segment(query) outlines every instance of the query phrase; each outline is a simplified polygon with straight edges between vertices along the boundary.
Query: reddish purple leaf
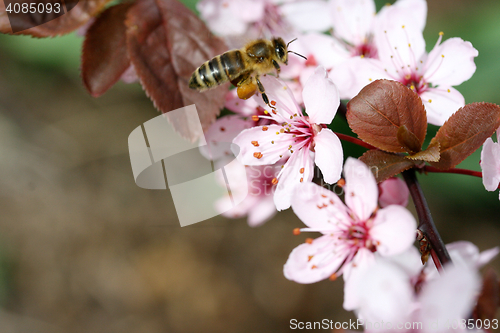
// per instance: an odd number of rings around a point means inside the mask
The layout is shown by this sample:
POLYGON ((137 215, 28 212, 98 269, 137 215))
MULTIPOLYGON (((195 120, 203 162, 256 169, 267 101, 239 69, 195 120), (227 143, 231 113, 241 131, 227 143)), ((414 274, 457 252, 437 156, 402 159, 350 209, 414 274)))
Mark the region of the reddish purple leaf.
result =
POLYGON ((408 159, 401 155, 394 154, 388 153, 378 150, 373 149, 365 152, 359 159, 366 164, 367 164, 374 174, 377 181, 379 183, 408 169, 415 166, 416 162, 408 159))
MULTIPOLYGON (((223 52, 228 49, 221 40, 213 35, 201 20, 182 4, 175 0, 139 0, 128 12, 126 21, 127 29, 127 42, 130 59, 135 68, 144 89, 155 105, 161 112, 166 113, 186 105, 196 104, 203 128, 206 129, 215 119, 224 103, 224 97, 228 89, 228 85, 204 92, 195 91, 188 88, 188 81, 194 70, 204 62, 223 52)), ((192 140, 197 139, 189 134, 187 122, 172 124, 182 135, 192 140)))
MULTIPOLYGON (((110 0, 81 0, 76 5, 72 2, 67 5, 73 8, 65 14, 56 18, 50 14, 38 14, 40 13, 18 15, 12 23, 13 28, 6 13, 4 3, 0 1, 0 33, 12 34, 13 31, 20 31, 14 34, 26 35, 30 35, 34 37, 52 37, 66 34, 73 31, 82 26, 99 13, 110 0), (47 22, 39 25, 38 24, 42 22, 47 22)), ((53 2, 56 0, 41 0, 42 3, 53 2)))
POLYGON ((89 28, 86 34, 82 54, 82 78, 85 86, 92 96, 97 97, 102 94, 118 81, 121 76, 130 65, 130 61, 128 57, 126 43, 126 27, 124 23, 128 9, 131 7, 132 3, 123 3, 106 9, 89 28))
POLYGON ((499 282, 496 274, 493 269, 489 268, 485 273, 483 277, 483 282, 482 289, 477 301, 476 307, 474 311, 474 315, 476 319, 480 319, 483 321, 487 319, 491 321, 496 315, 500 300, 500 295, 499 282))
POLYGON ((412 153, 420 151, 425 137, 427 126, 427 120, 424 107, 420 98, 410 89, 398 82, 387 80, 377 80, 362 89, 358 95, 347 104, 347 119, 350 127, 362 140, 382 150, 395 153, 407 152, 412 153), (398 132, 402 126, 406 127, 402 133, 398 137, 398 132))
POLYGON ((411 155, 405 156, 405 158, 413 160, 425 161, 430 162, 438 162, 440 158, 440 152, 439 145, 438 143, 434 143, 431 145, 426 149, 415 154, 411 155))
POLYGON ((455 112, 439 130, 436 135, 431 141, 431 145, 438 142, 440 146, 440 160, 431 164, 436 167, 445 170, 449 169, 454 167, 475 151, 480 148, 486 139, 492 136, 495 131, 500 127, 500 106, 488 103, 473 103, 467 105, 455 112))

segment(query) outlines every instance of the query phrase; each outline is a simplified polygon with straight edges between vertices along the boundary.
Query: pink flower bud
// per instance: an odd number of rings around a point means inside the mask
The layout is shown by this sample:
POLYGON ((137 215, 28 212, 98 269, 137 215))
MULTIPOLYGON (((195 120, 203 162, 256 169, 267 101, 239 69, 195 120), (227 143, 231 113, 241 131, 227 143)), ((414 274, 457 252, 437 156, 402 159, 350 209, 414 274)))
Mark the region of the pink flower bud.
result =
POLYGON ((399 178, 393 177, 386 180, 379 184, 379 203, 382 208, 391 205, 400 205, 405 207, 408 203, 409 191, 407 186, 405 182, 399 178))

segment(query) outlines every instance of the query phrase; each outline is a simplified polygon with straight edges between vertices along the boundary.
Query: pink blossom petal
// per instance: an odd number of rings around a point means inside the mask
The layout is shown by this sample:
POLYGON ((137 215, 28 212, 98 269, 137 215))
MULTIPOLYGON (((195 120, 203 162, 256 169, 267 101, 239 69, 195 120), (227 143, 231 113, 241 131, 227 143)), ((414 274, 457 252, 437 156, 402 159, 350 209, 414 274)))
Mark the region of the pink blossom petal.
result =
POLYGON ((396 205, 392 205, 385 208, 378 210, 374 219, 373 226, 370 231, 370 235, 375 242, 377 247, 377 252, 385 256, 395 255, 408 249, 415 242, 415 231, 417 227, 416 221, 412 214, 404 207, 396 205))
POLYGON ((324 128, 314 137, 315 159, 315 163, 321 171, 325 182, 332 184, 338 181, 341 177, 343 158, 343 152, 341 143, 338 137, 328 128, 324 128))
POLYGON ((433 332, 447 332, 448 330, 446 323, 455 322, 461 319, 467 318, 472 312, 475 301, 475 296, 480 287, 480 280, 476 271, 470 267, 462 266, 446 266, 443 273, 437 279, 430 281, 424 285, 419 296, 419 300, 421 304, 421 319, 425 320, 424 328, 431 323, 437 322, 440 327, 433 327, 433 332))
POLYGON ((322 32, 328 30, 331 26, 331 20, 328 14, 327 4, 325 1, 309 0, 307 1, 284 3, 280 8, 282 14, 291 25, 296 29, 303 32, 312 31, 322 32))
POLYGON ((200 13, 200 17, 206 22, 208 27, 216 34, 223 36, 234 35, 240 35, 244 33, 248 26, 247 23, 242 20, 237 16, 234 15, 233 10, 230 5, 233 1, 223 0, 202 0, 197 4, 197 8, 200 13))
POLYGON ((407 186, 405 182, 400 178, 396 177, 392 177, 379 184, 379 203, 382 208, 386 207, 390 205, 399 205, 405 207, 407 206, 409 197, 409 191, 407 186))
POLYGON ((228 156, 232 156, 230 144, 237 135, 241 133, 245 129, 252 127, 252 121, 246 121, 235 115, 230 115, 218 119, 211 125, 205 135, 205 137, 208 145, 199 147, 201 154, 206 158, 210 160, 216 160, 228 156))
POLYGON ((300 245, 293 250, 284 266, 284 274, 287 279, 300 283, 306 284, 313 283, 326 279, 335 273, 345 259, 345 256, 334 254, 332 244, 335 242, 335 238, 328 236, 323 236, 314 240, 311 244, 305 243, 300 245))
POLYGON ((361 278, 359 278, 356 290, 358 301, 357 311, 366 321, 375 322, 385 321, 394 323, 404 321, 410 313, 413 299, 413 291, 407 274, 398 267, 389 261, 377 260, 377 262, 366 270, 361 278))
POLYGON ((291 203, 292 209, 302 222, 312 229, 330 231, 338 228, 337 225, 340 222, 349 222, 350 218, 348 213, 344 204, 335 193, 313 183, 302 183, 296 187, 291 203))
POLYGON ((329 3, 335 35, 353 45, 359 45, 364 43, 369 34, 376 11, 374 0, 331 0, 329 3))
POLYGON ((460 38, 451 38, 436 47, 429 53, 425 66, 424 80, 431 82, 435 85, 453 86, 458 85, 469 79, 474 73, 476 69, 474 61, 474 57, 478 56, 478 51, 473 47, 471 43, 465 41, 460 38))
POLYGON ((278 211, 286 209, 290 207, 293 194, 296 186, 304 182, 309 182, 313 179, 314 167, 313 159, 310 155, 311 153, 307 147, 306 147, 294 152, 285 164, 275 190, 274 199, 275 204, 278 211))
POLYGON ((276 125, 268 125, 255 127, 242 131, 233 141, 240 149, 239 153, 237 157, 239 161, 245 165, 262 165, 273 164, 283 157, 287 150, 288 145, 293 143, 293 136, 286 133, 281 133, 282 126, 276 125))
POLYGON ((344 299, 343 308, 349 311, 357 309, 359 306, 359 301, 360 297, 359 292, 359 287, 363 282, 364 276, 367 270, 376 263, 376 255, 366 248, 360 248, 351 262, 345 264, 343 275, 344 279, 344 299))
POLYGON ((378 79, 387 79, 398 80, 397 74, 391 66, 387 66, 381 61, 377 59, 354 57, 335 67, 330 71, 329 76, 340 90, 340 97, 343 99, 350 99, 357 95, 362 88, 378 79))
POLYGON ((465 100, 461 93, 451 87, 441 87, 437 88, 430 88, 420 95, 427 112, 427 122, 441 127, 447 119, 460 108, 465 105, 465 100))
POLYGON ((221 213, 222 216, 229 218, 241 218, 247 215, 252 208, 257 203, 258 199, 257 197, 249 195, 241 202, 237 205, 235 207, 233 201, 228 195, 216 201, 215 206, 216 210, 221 213))
POLYGON ((483 178, 482 179, 486 190, 490 191, 494 191, 497 189, 500 182, 500 143, 494 143, 492 139, 488 138, 483 145, 481 153, 481 165, 483 178))
POLYGON ((334 117, 340 104, 340 102, 338 90, 333 81, 329 79, 326 70, 322 67, 318 67, 313 75, 306 82, 302 95, 305 107, 311 123, 320 124, 330 124, 334 117))
POLYGON ((425 42, 421 31, 411 16, 393 16, 383 22, 377 21, 377 26, 375 29, 374 37, 377 48, 379 59, 387 64, 391 64, 400 71, 402 77, 404 74, 421 66, 419 61, 425 53, 425 42))
POLYGON ((481 252, 479 257, 476 263, 476 267, 478 268, 483 266, 488 263, 500 253, 500 247, 495 247, 481 252))
POLYGON ((272 194, 267 196, 261 196, 256 204, 249 210, 248 215, 248 225, 251 227, 255 227, 259 226, 263 224, 274 216, 277 212, 273 199, 272 194))
POLYGON ((325 34, 313 33, 307 33, 299 39, 301 47, 298 52, 309 58, 312 56, 317 63, 319 65, 329 69, 336 65, 337 65, 350 58, 350 53, 340 41, 325 34))
POLYGON ((229 0, 231 5, 230 6, 232 11, 235 16, 248 23, 255 22, 264 19, 264 12, 266 1, 262 0, 229 0))
POLYGON ((387 260, 396 265, 404 271, 410 278, 414 278, 418 276, 422 272, 421 255, 415 246, 410 246, 407 250, 403 252, 396 255, 382 257, 387 260))
POLYGON ((249 116, 257 114, 257 109, 260 105, 257 101, 256 97, 248 98, 250 99, 244 100, 240 99, 237 95, 237 89, 232 89, 226 94, 226 98, 225 107, 230 110, 239 114, 242 116, 249 116))
MULTIPOLYGON (((266 90, 267 95, 271 104, 275 104, 276 110, 282 118, 277 117, 276 121, 281 122, 280 123, 285 121, 284 119, 289 120, 291 115, 297 114, 301 114, 301 110, 293 95, 292 91, 288 87, 284 82, 271 75, 265 75, 260 77, 260 80, 266 90)), ((264 109, 269 111, 271 116, 276 116, 271 112, 269 107, 262 100, 262 98, 258 98, 259 102, 264 109)))
POLYGON ((366 220, 370 217, 377 207, 378 201, 378 190, 376 182, 371 170, 362 162, 356 158, 348 157, 344 167, 344 172, 346 183, 344 188, 345 192, 345 201, 347 205, 357 217, 361 221, 366 220))
POLYGON ((424 0, 400 0, 391 5, 385 6, 378 12, 376 20, 385 21, 395 16, 406 17, 411 17, 414 21, 417 28, 421 31, 423 31, 425 27, 427 14, 427 2, 424 0))

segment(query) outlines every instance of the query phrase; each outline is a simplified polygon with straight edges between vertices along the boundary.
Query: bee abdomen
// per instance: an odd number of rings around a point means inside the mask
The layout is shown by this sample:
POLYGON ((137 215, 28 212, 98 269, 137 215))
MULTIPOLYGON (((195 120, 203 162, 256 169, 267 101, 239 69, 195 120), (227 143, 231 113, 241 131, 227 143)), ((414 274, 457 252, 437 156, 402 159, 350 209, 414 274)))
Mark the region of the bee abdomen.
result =
POLYGON ((196 89, 211 88, 233 79, 238 76, 244 68, 243 60, 241 55, 241 51, 237 50, 229 51, 206 62, 197 69, 193 74, 189 82, 189 87, 192 89, 196 89))

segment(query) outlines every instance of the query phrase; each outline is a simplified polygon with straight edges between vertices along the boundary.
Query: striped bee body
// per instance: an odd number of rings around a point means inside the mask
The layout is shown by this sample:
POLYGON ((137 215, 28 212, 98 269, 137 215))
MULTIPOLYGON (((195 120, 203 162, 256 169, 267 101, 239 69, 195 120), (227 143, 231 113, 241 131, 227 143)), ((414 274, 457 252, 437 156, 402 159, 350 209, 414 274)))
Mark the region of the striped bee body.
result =
POLYGON ((243 55, 241 50, 231 50, 213 58, 202 65, 193 73, 189 82, 189 87, 192 89, 199 89, 197 90, 209 89, 229 81, 233 81, 244 73, 246 68, 243 55))
POLYGON ((194 71, 189 81, 189 86, 191 89, 204 90, 212 88, 229 81, 238 88, 237 91, 238 97, 242 99, 247 99, 254 95, 257 90, 261 93, 264 102, 270 106, 269 101, 264 88, 258 76, 269 73, 275 70, 279 77, 280 68, 280 64, 287 65, 288 59, 288 52, 296 53, 292 51, 288 51, 287 48, 290 43, 286 44, 280 37, 269 40, 265 39, 261 39, 250 42, 241 49, 228 51, 206 62, 194 71))

